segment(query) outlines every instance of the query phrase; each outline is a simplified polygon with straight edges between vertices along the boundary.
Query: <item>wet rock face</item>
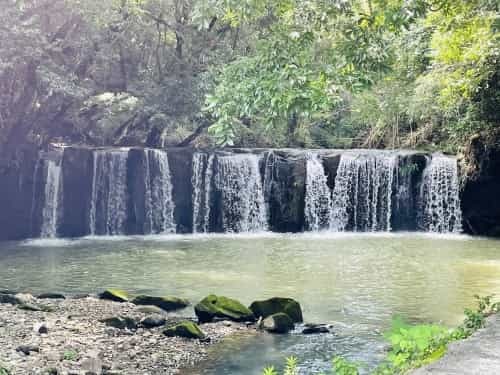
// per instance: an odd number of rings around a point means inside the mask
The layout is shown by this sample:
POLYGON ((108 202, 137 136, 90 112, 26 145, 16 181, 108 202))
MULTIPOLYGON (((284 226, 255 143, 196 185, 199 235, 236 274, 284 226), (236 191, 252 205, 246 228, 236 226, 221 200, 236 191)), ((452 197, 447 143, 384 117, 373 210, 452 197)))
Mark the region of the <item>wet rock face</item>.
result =
POLYGON ((0 240, 14 240, 26 238, 36 235, 36 227, 39 229, 41 218, 37 216, 32 223, 32 204, 34 192, 34 172, 38 157, 38 150, 33 147, 28 147, 24 149, 19 149, 15 157, 5 156, 0 153, 0 240))
POLYGON ((63 183, 62 192, 63 196, 62 215, 59 230, 61 236, 66 237, 79 237, 89 234, 89 228, 88 219, 91 201, 92 189, 92 182, 93 160, 92 151, 86 148, 70 147, 64 150, 63 159, 62 179, 63 183))
POLYGON ((461 197, 464 222, 464 230, 470 234, 492 236, 500 237, 500 201, 499 197, 500 189, 500 131, 494 134, 486 135, 479 135, 471 139, 462 161, 462 173, 463 177, 462 182, 461 197))

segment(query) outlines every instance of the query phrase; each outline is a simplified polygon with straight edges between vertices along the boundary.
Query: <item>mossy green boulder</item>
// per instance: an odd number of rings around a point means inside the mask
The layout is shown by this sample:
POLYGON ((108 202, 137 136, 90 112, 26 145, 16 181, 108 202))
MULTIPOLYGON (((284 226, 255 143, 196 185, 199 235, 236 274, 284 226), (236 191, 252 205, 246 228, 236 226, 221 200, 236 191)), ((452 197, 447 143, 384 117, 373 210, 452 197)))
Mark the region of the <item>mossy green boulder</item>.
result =
POLYGON ((166 329, 163 332, 166 336, 171 337, 182 337, 192 339, 196 339, 205 340, 206 336, 197 324, 191 321, 183 321, 166 329))
POLYGON ((262 324, 262 328, 269 332, 273 333, 284 334, 294 329, 294 324, 291 318, 287 314, 283 313, 278 313, 270 316, 263 320, 262 324))
POLYGON ((171 311, 181 309, 186 307, 189 305, 189 301, 181 298, 171 296, 163 297, 159 297, 143 295, 139 295, 132 300, 132 304, 139 305, 156 306, 166 311, 171 311))
POLYGON ((299 303, 293 299, 289 298, 274 297, 270 299, 261 301, 256 301, 251 304, 249 308, 257 318, 261 317, 264 319, 274 314, 281 313, 285 313, 291 318, 294 323, 298 323, 303 322, 303 317, 301 307, 299 303))
POLYGON ((195 306, 195 312, 198 318, 201 323, 210 322, 217 318, 222 319, 226 319, 239 322, 251 321, 255 321, 255 317, 251 310, 246 307, 236 300, 222 296, 209 295, 195 306))
POLYGON ((108 300, 118 302, 128 302, 130 297, 129 298, 129 294, 125 291, 118 289, 108 289, 103 292, 99 294, 99 298, 104 300, 108 300))

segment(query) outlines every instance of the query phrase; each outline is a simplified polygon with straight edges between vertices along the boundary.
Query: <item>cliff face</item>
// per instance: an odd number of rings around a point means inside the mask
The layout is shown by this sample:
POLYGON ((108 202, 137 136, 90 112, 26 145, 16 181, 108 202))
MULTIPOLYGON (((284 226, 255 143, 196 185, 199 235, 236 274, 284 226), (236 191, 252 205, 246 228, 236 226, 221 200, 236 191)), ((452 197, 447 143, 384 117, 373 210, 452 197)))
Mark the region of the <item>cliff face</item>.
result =
POLYGON ((463 157, 461 161, 462 177, 461 186, 461 197, 465 231, 472 234, 491 236, 500 236, 500 131, 491 133, 478 135, 472 138, 467 146, 463 157))

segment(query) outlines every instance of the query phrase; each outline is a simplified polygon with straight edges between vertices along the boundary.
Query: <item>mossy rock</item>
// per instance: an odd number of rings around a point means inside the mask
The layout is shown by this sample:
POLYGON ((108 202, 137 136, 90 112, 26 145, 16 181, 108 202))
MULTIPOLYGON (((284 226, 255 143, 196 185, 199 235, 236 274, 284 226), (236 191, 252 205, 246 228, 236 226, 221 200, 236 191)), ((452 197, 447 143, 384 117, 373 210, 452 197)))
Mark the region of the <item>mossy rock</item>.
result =
POLYGON ((288 315, 284 313, 278 313, 270 316, 263 320, 262 327, 267 331, 273 333, 284 334, 294 329, 294 323, 288 315))
POLYGON ((99 298, 104 300, 108 300, 118 302, 128 302, 129 300, 129 296, 127 292, 122 290, 116 289, 108 289, 103 292, 99 294, 99 298))
POLYGON ((136 297, 131 301, 136 305, 141 305, 156 306, 166 311, 171 311, 181 309, 187 307, 190 302, 184 299, 171 296, 164 297, 160 297, 141 295, 136 297))
POLYGON ((293 299, 289 298, 274 297, 270 299, 261 301, 256 301, 251 304, 249 308, 257 318, 261 317, 264 319, 274 314, 281 313, 285 313, 291 318, 294 323, 298 323, 303 322, 303 317, 301 307, 299 303, 293 299))
POLYGON ((246 307, 236 300, 228 298, 223 296, 209 295, 195 306, 195 312, 200 322, 204 323, 213 321, 215 318, 226 319, 239 322, 250 321, 255 321, 255 317, 251 310, 246 307))
POLYGON ((193 322, 189 321, 184 321, 179 323, 164 330, 164 334, 169 337, 182 337, 192 339, 196 339, 205 340, 206 336, 197 324, 193 322))

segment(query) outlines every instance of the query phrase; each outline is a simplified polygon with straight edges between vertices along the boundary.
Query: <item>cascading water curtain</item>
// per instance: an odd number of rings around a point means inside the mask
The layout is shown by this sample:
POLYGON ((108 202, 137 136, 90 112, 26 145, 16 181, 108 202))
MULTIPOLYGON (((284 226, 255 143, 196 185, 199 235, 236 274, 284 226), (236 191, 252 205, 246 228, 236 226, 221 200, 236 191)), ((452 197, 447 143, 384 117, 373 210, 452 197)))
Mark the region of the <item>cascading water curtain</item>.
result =
POLYGON ((310 153, 306 157, 306 184, 305 207, 305 224, 307 229, 311 231, 316 231, 329 229, 332 212, 332 193, 327 183, 327 178, 322 161, 319 155, 310 153))
POLYGON ((214 154, 196 153, 193 156, 193 172, 192 176, 193 196, 193 233, 208 233, 210 224, 210 203, 214 158, 214 154))
POLYGON ((63 151, 59 151, 54 159, 48 159, 44 161, 46 171, 46 175, 44 193, 44 203, 42 209, 41 238, 53 238, 57 237, 59 214, 61 212, 62 198, 62 157, 63 151))
POLYGON ((217 165, 215 179, 216 188, 221 193, 222 207, 222 224, 224 232, 243 232, 262 231, 267 230, 268 226, 267 221, 267 213, 259 167, 259 156, 251 154, 236 154, 229 156, 223 156, 217 157, 217 165))
POLYGON ((391 231, 392 206, 393 192, 398 159, 397 155, 385 153, 360 154, 356 153, 347 153, 342 155, 338 169, 333 193, 330 229, 334 231, 344 231, 348 230, 359 231, 391 231))
POLYGON ((175 233, 176 229, 176 225, 174 219, 174 212, 175 206, 173 198, 173 188, 167 152, 162 150, 152 149, 146 149, 144 152, 146 173, 145 190, 145 197, 146 225, 144 232, 149 234, 168 233, 175 233))
POLYGON ((456 159, 439 154, 434 154, 424 171, 423 176, 419 201, 420 210, 419 217, 419 225, 422 229, 430 232, 445 233, 460 233, 462 230, 462 216, 459 193, 459 186, 458 167, 456 159))
POLYGON ((125 224, 127 217, 127 169, 128 149, 120 149, 118 150, 100 150, 94 151, 92 192, 89 222, 89 232, 93 235, 117 235, 125 233, 125 224))

